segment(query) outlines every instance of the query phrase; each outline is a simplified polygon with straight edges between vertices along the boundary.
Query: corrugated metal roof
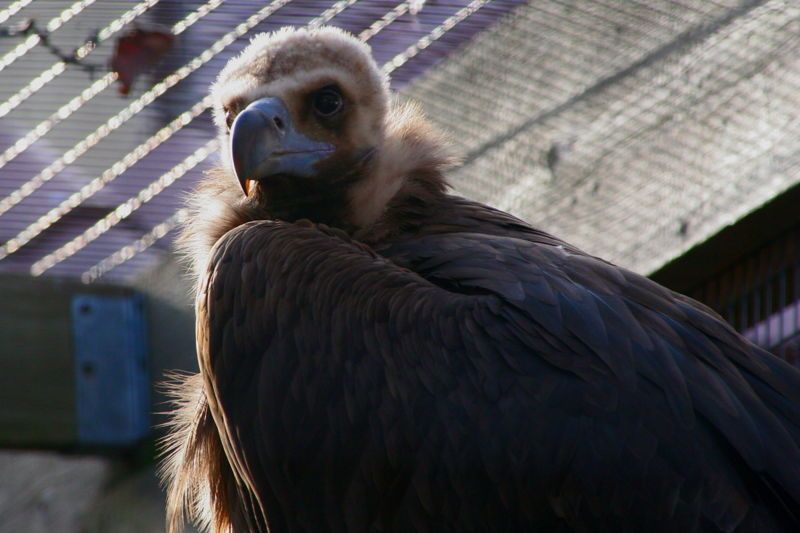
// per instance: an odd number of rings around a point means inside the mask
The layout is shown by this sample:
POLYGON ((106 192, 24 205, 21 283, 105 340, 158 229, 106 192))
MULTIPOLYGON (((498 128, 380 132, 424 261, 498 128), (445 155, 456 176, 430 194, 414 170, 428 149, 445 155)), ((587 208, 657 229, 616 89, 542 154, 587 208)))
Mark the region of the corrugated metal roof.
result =
POLYGON ((646 0, 619 2, 608 0, 533 0, 407 87, 404 94, 421 101, 434 121, 449 130, 467 159, 452 177, 457 191, 514 213, 582 248, 640 272, 649 273, 763 204, 800 180, 800 3, 787 1, 701 0, 646 0))
MULTIPOLYGON (((178 44, 149 80, 139 80, 128 99, 118 96, 114 87, 104 90, 0 168, 0 199, 9 196, 75 147, 81 155, 73 160, 68 154, 63 170, 41 182, 34 192, 6 205, 0 217, 0 242, 23 242, 21 247, 0 261, 0 271, 27 272, 36 262, 69 242, 192 153, 214 135, 207 111, 201 114, 187 126, 179 128, 164 142, 84 201, 28 241, 15 238, 96 177, 100 176, 137 146, 204 97, 210 82, 228 59, 242 49, 252 35, 284 26, 305 24, 336 3, 306 0, 290 1, 138 113, 118 127, 112 122, 110 135, 99 129, 101 140, 86 150, 77 143, 96 134, 98 127, 137 99, 154 84, 179 69, 268 3, 230 0, 208 4, 214 8, 179 36, 178 44)), ((104 234, 46 272, 50 275, 77 276, 125 245, 130 244, 174 213, 207 164, 206 160, 104 234)), ((70 67, 0 119, 0 153, 4 153, 26 134, 91 84, 86 72, 70 67)), ((468 17, 392 73, 394 87, 399 89, 453 52, 516 5, 516 0, 493 0, 468 17)), ((385 62, 433 31, 439 25, 471 3, 465 0, 429 1, 417 15, 403 14, 370 41, 378 62, 385 62)), ((82 10, 52 36, 52 42, 67 52, 83 42, 92 31, 106 26, 138 3, 100 0, 82 10)), ((40 45, 0 72, 0 107, 57 60, 40 45)), ((398 5, 397 1, 365 0, 351 3, 330 23, 358 33, 398 5)), ((206 4, 200 1, 152 0, 155 5, 136 20, 170 26, 206 4)), ((109 279, 124 280, 155 263, 171 243, 168 238, 114 270, 109 279)), ((33 16, 41 25, 70 5, 63 1, 37 0, 16 14, 7 24, 33 16)), ((114 48, 111 37, 86 58, 89 63, 105 66, 114 48)), ((0 40, 0 58, 13 49, 21 41, 7 38, 0 40)), ((95 80, 106 72, 99 68, 95 80)))

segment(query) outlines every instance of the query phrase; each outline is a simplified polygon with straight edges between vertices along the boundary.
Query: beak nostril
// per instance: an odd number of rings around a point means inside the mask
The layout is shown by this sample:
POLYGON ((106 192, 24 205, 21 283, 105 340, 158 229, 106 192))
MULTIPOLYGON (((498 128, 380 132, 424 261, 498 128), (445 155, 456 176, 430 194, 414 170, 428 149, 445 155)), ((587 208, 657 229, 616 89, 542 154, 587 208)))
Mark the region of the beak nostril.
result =
POLYGON ((275 125, 279 130, 283 131, 284 129, 284 123, 282 119, 278 116, 273 117, 273 121, 275 125))

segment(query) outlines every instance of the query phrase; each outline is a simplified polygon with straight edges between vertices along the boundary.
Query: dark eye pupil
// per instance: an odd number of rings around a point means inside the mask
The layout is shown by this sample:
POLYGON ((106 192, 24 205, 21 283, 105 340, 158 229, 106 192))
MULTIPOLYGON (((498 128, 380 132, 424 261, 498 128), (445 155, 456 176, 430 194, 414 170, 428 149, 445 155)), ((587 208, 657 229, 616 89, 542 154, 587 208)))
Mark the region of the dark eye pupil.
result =
POLYGON ((342 104, 341 96, 335 91, 331 89, 327 89, 319 92, 315 95, 313 103, 315 109, 320 115, 327 116, 333 115, 335 113, 341 108, 342 104))

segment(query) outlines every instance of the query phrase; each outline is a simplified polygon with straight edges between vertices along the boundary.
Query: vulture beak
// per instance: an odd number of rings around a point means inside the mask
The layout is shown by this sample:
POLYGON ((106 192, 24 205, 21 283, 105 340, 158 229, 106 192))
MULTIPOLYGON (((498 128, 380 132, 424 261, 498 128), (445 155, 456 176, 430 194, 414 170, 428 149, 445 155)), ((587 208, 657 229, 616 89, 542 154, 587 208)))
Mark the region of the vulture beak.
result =
POLYGON ((289 111, 279 98, 268 97, 254 101, 236 117, 232 125, 230 135, 230 150, 236 175, 245 195, 249 194, 251 182, 263 180, 279 175, 302 178, 314 177, 316 163, 331 154, 335 150, 332 144, 314 140, 303 135, 295 129, 289 111))

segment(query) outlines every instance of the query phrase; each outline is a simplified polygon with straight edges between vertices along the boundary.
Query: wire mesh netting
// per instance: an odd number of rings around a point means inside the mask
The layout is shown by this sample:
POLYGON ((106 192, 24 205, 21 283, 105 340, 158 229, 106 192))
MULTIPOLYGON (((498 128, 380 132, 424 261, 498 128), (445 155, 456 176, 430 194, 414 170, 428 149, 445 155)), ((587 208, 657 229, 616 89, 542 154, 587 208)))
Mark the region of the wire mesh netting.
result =
MULTIPOLYGON (((35 12, 42 25, 65 18, 52 40, 67 49, 97 29, 101 38, 111 41, 129 21, 158 22, 179 36, 179 46, 127 100, 113 93, 114 76, 101 71, 91 81, 82 70, 61 65, 39 44, 18 55, 19 41, 0 39, 1 76, 0 93, 0 266, 1 270, 126 280, 157 262, 170 248, 171 231, 182 219, 182 196, 214 158, 206 90, 219 68, 257 32, 321 20, 368 36, 378 61, 391 69, 396 89, 422 102, 433 121, 450 132, 464 160, 451 177, 458 192, 511 211, 591 252, 644 273, 651 272, 797 182, 798 117, 799 5, 787 1, 675 0, 617 2, 609 0, 571 0, 427 2, 417 16, 410 13, 411 3, 373 0, 326 2, 283 0, 254 6, 246 2, 151 0, 139 2, 60 2, 39 0, 14 12, 8 23, 35 12)), ((87 58, 100 66, 108 62, 112 47, 100 45, 87 58)))
POLYGON ((548 0, 531 2, 474 41, 470 46, 413 84, 405 94, 422 101, 433 120, 451 132, 466 160, 454 173, 453 182, 459 192, 513 212, 593 253, 643 273, 648 274, 797 182, 800 141, 800 4, 780 1, 718 1, 670 0, 632 2, 548 0))

